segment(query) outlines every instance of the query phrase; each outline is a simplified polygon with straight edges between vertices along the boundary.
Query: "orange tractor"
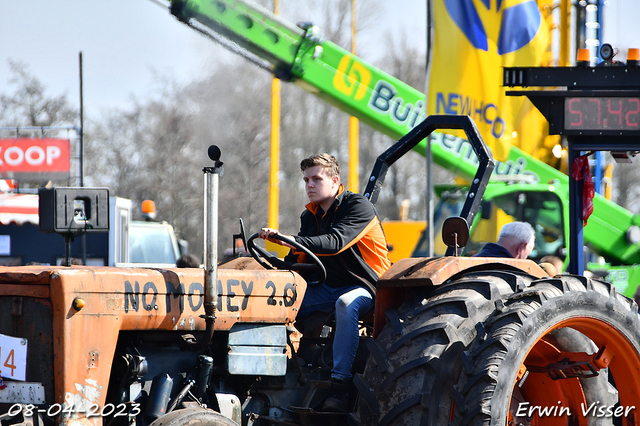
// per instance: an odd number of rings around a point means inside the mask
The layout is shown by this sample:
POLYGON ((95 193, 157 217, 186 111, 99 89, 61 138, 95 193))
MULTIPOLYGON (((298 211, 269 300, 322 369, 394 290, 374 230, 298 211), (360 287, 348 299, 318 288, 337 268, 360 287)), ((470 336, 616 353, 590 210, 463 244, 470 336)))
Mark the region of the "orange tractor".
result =
POLYGON ((314 424, 427 425, 543 425, 640 424, 640 320, 637 303, 616 293, 612 285, 580 276, 564 275, 549 278, 534 261, 457 256, 468 238, 468 226, 477 212, 494 163, 470 118, 459 116, 430 116, 378 158, 365 193, 374 203, 388 167, 437 128, 464 129, 481 163, 460 217, 449 219, 442 236, 450 251, 446 257, 405 259, 395 263, 379 281, 373 320, 364 320, 347 415, 318 411, 328 390, 332 341, 330 320, 322 337, 299 339, 320 349, 304 359, 296 351, 293 325, 308 283, 293 269, 303 266, 282 264, 254 243, 255 237, 242 237, 262 267, 251 258, 240 257, 217 267, 217 187, 221 166, 219 149, 209 148, 214 166, 205 168, 205 269, 157 269, 90 267, 8 267, 0 269, 0 423, 27 425, 310 425, 314 424), (281 270, 269 270, 276 263, 281 270))

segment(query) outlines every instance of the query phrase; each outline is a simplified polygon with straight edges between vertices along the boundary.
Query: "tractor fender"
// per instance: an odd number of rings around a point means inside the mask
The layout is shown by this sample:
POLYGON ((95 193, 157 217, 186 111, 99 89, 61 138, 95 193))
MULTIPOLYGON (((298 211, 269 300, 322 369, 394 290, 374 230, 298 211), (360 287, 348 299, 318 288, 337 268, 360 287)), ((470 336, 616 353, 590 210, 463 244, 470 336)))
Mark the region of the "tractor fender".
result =
POLYGON ((438 286, 458 279, 467 274, 474 272, 502 270, 528 274, 533 278, 541 278, 549 276, 542 268, 532 260, 522 259, 447 256, 438 258, 406 258, 395 263, 385 272, 377 283, 375 312, 374 319, 374 338, 382 330, 386 322, 385 313, 391 309, 397 309, 407 298, 412 291, 427 287, 438 286))

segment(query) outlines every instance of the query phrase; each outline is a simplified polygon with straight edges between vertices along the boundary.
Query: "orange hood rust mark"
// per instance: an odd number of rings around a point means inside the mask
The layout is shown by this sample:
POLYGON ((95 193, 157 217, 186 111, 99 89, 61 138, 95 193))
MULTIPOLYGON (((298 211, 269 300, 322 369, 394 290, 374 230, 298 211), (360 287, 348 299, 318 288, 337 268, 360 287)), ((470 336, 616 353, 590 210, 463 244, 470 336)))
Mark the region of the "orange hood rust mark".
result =
POLYGON ((0 284, 10 283, 33 284, 48 285, 51 271, 51 266, 22 266, 18 267, 0 266, 0 284))

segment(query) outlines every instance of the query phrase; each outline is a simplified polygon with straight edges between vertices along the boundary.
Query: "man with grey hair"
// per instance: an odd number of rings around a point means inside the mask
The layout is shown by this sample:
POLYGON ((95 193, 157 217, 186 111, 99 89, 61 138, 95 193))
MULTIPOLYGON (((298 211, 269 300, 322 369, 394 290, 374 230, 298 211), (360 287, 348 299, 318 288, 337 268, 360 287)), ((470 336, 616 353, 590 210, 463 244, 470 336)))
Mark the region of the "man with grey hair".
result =
POLYGON ((526 259, 531 253, 534 247, 535 235, 533 227, 529 223, 516 221, 504 225, 500 232, 497 243, 487 243, 479 253, 473 256, 482 257, 498 257, 507 258, 526 259))

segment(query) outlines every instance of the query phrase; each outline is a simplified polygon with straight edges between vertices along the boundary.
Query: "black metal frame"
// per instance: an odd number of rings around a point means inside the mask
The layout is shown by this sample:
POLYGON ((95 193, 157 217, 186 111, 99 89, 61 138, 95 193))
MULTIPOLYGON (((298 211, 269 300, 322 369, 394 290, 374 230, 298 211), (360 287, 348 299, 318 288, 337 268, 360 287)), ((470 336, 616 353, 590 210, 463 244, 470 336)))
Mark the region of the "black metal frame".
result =
POLYGON ((530 100, 549 122, 549 134, 556 134, 570 136, 574 135, 583 137, 590 136, 590 138, 584 140, 588 143, 606 143, 612 136, 616 137, 617 144, 626 138, 630 141, 635 140, 640 136, 640 129, 636 130, 624 129, 626 130, 572 130, 564 128, 565 98, 570 97, 582 97, 586 98, 595 97, 640 97, 640 91, 636 90, 555 90, 533 91, 524 90, 522 91, 506 91, 507 96, 527 96, 530 100))
MULTIPOLYGON (((430 115, 423 122, 419 124, 378 157, 370 176, 363 195, 375 204, 385 178, 388 168, 434 131, 440 129, 460 129, 464 131, 479 161, 478 169, 471 183, 460 217, 464 218, 470 226, 473 222, 474 218, 477 213, 488 182, 496 163, 481 137, 475 123, 469 116, 449 115, 430 115)), ((454 254, 454 249, 450 247, 445 254, 449 256, 454 254)))
POLYGON ((503 85, 511 87, 529 87, 562 88, 555 90, 522 90, 505 92, 510 96, 527 96, 549 122, 550 134, 563 134, 567 136, 569 156, 569 209, 570 225, 569 248, 569 273, 581 275, 584 273, 584 243, 582 214, 583 204, 582 200, 583 182, 574 180, 571 171, 574 160, 584 151, 640 151, 640 131, 592 131, 565 131, 564 126, 564 100, 568 97, 640 97, 640 66, 608 66, 590 67, 580 66, 575 67, 508 67, 504 69, 503 85))
POLYGON ((503 86, 514 87, 565 87, 570 90, 622 90, 637 89, 640 81, 640 67, 634 66, 601 66, 597 67, 578 66, 574 67, 505 67, 503 71, 503 86))

